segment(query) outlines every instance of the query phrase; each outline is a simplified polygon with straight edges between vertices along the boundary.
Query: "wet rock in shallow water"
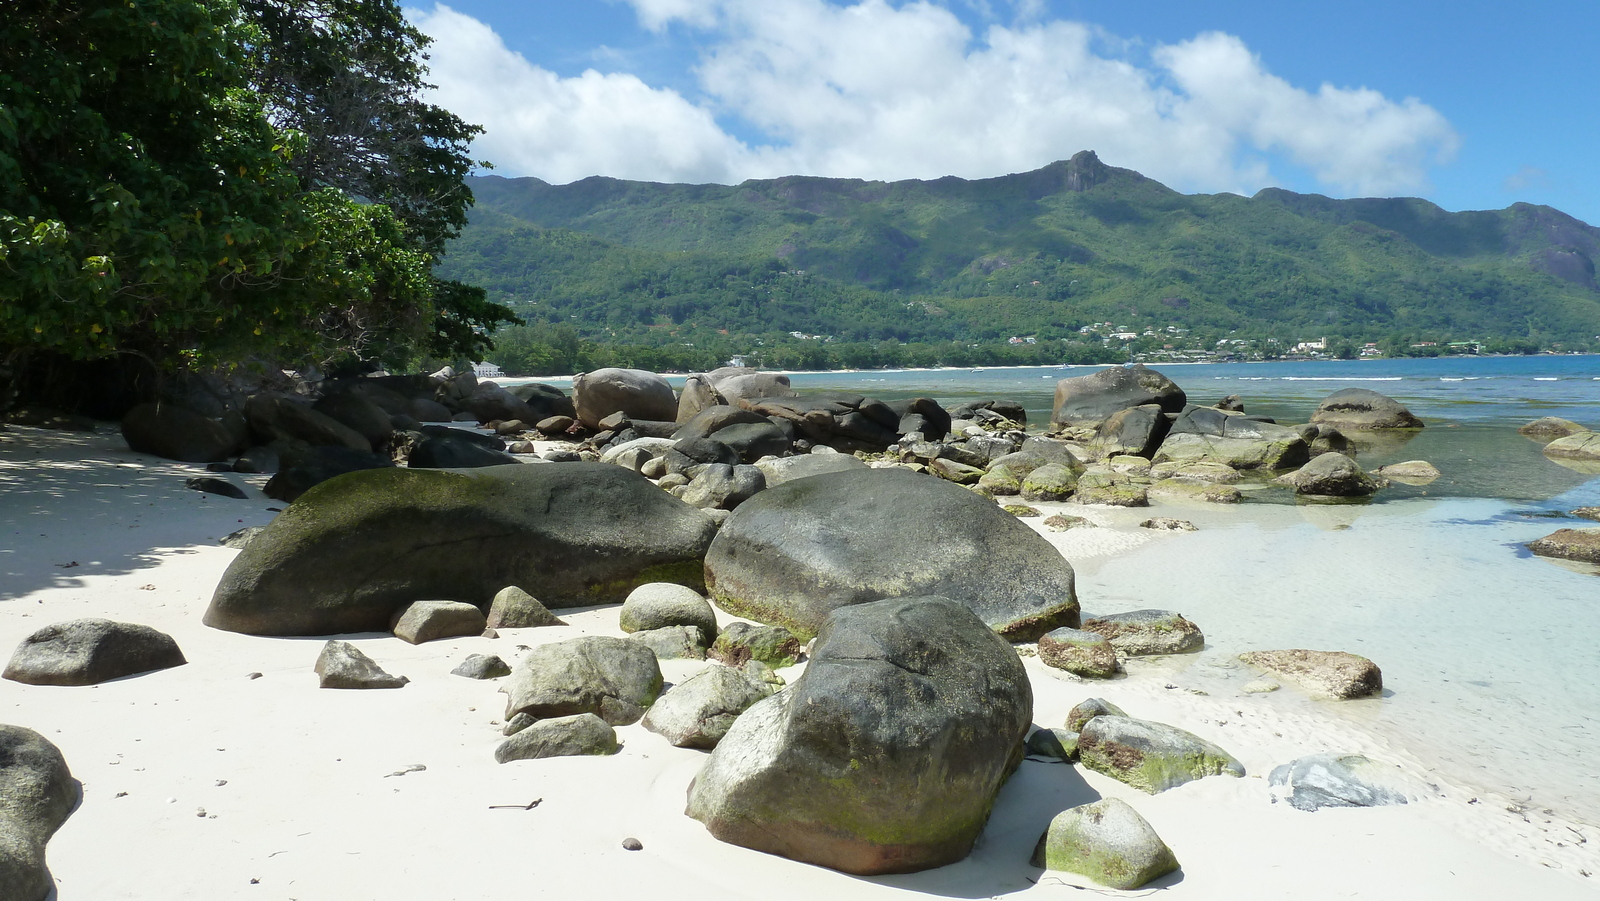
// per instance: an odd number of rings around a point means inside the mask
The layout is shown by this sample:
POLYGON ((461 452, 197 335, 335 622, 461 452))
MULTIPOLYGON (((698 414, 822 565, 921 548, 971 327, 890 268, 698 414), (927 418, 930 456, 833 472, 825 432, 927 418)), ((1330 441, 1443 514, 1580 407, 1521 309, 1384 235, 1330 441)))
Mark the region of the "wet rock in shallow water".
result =
POLYGON ((563 621, 527 592, 516 586, 507 586, 496 593, 492 600, 486 619, 486 628, 494 629, 509 628, 527 628, 566 625, 563 621))
POLYGON ((1342 651, 1320 651, 1300 649, 1247 652, 1239 655, 1240 660, 1250 666, 1294 682, 1310 693, 1332 699, 1352 699, 1381 693, 1383 687, 1381 670, 1368 658, 1342 651))
POLYGON ((1017 653, 965 606, 940 597, 892 599, 839 608, 830 614, 817 639, 813 659, 792 687, 756 704, 736 720, 690 788, 687 812, 722 841, 860 875, 924 870, 964 859, 983 829, 1001 784, 1019 762, 1032 708, 1032 691, 1017 653))
POLYGON ((503 659, 496 655, 471 654, 460 664, 451 670, 452 674, 474 679, 485 680, 502 677, 511 674, 511 668, 503 659))
POLYGON ((1186 501, 1196 501, 1209 503, 1232 504, 1242 502, 1242 492, 1233 485, 1190 480, 1185 478, 1171 478, 1155 482, 1148 487, 1147 496, 1163 500, 1186 501))
POLYGON ((690 588, 674 583, 649 583, 635 588, 625 600, 619 613, 619 627, 625 632, 658 629, 669 626, 698 626, 709 641, 718 634, 716 613, 704 596, 690 588))
POLYGON ((1518 428, 1518 432, 1527 437, 1547 439, 1553 439, 1565 437, 1583 432, 1589 431, 1586 427, 1566 419, 1551 416, 1538 419, 1528 423, 1518 428))
POLYGON ((3 673, 3 678, 27 684, 75 686, 94 685, 122 677, 185 665, 186 661, 176 642, 166 634, 147 626, 95 618, 86 618, 49 625, 34 632, 19 645, 3 673))
POLYGON ((1173 479, 1222 485, 1234 485, 1242 480, 1239 470, 1225 464, 1205 461, 1186 462, 1182 463, 1169 461, 1152 465, 1149 476, 1157 481, 1173 479))
POLYGON ((539 720, 518 731, 499 746, 494 753, 496 761, 503 764, 511 761, 566 756, 603 756, 616 754, 620 748, 615 729, 599 717, 591 713, 572 715, 539 720))
POLYGON ((1116 652, 1110 643, 1101 635, 1093 632, 1062 628, 1040 637, 1038 645, 1040 659, 1048 665, 1083 677, 1104 679, 1112 677, 1119 669, 1116 652))
POLYGON ((480 635, 487 627, 484 614, 476 606, 462 602, 434 600, 414 602, 399 613, 391 627, 395 636, 413 645, 444 638, 480 635))
POLYGON ((638 721, 661 692, 663 681, 656 655, 647 646, 635 641, 607 636, 586 636, 534 647, 519 661, 502 690, 508 695, 506 719, 524 712, 539 718, 561 717, 581 713, 595 713, 611 725, 627 725, 638 721))
POLYGON ((658 659, 705 659, 708 641, 702 629, 697 626, 666 626, 655 629, 635 631, 629 635, 630 639, 648 646, 658 659))
POLYGON ((1082 628, 1086 631, 1095 632, 1105 637, 1120 654, 1127 656, 1143 656, 1197 652, 1204 648, 1204 636, 1198 627, 1177 612, 1147 609, 1097 617, 1084 621, 1082 628))
POLYGON ((1282 800, 1299 810, 1314 811, 1327 807, 1367 807, 1406 804, 1408 799, 1397 783, 1394 768, 1385 766, 1359 755, 1319 754, 1301 758, 1273 769, 1269 777, 1273 802, 1282 800))
POLYGON ((1076 757, 1078 734, 1065 729, 1055 728, 1039 728, 1029 735, 1025 747, 1026 756, 1046 758, 1068 763, 1076 757))
POLYGON ((1570 513, 1574 516, 1595 520, 1600 520, 1600 507, 1588 506, 1573 509, 1570 513))
POLYGON ((641 723, 646 729, 661 735, 675 746, 706 749, 714 748, 726 734, 738 717, 751 706, 774 693, 775 686, 752 680, 738 670, 723 666, 712 666, 675 685, 651 708, 641 723))
POLYGON ((1103 715, 1126 716, 1125 712, 1118 706, 1101 698, 1089 698, 1074 706, 1065 720, 1065 728, 1074 733, 1081 733, 1084 725, 1094 718, 1103 715))
POLYGON ((319 687, 329 689, 392 689, 402 687, 410 681, 407 677, 392 675, 386 672, 373 660, 353 645, 343 641, 329 640, 324 646, 315 665, 315 671, 319 677, 319 687))
POLYGON ((1325 454, 1314 458, 1295 472, 1281 477, 1275 481, 1293 488, 1296 494, 1332 497, 1360 497, 1372 494, 1382 486, 1362 471, 1355 461, 1341 454, 1325 454))
POLYGON ((1430 463, 1420 460, 1412 460, 1385 465, 1374 469, 1371 476, 1410 485, 1426 485, 1438 479, 1441 475, 1440 471, 1430 463))
POLYGON ((1545 446, 1543 453, 1552 459, 1585 462, 1600 462, 1600 432, 1584 431, 1554 440, 1545 446))
POLYGON ((707 653, 709 657, 731 666, 743 666, 747 661, 755 660, 774 668, 781 668, 794 665, 803 653, 803 644, 788 630, 780 626, 758 626, 735 621, 723 629, 707 653))
POLYGON ((1106 798, 1099 801, 1064 811, 1053 819, 1036 847, 1031 861, 1034 866, 1081 875, 1110 888, 1126 891, 1136 889, 1179 868, 1176 857, 1145 819, 1123 800, 1106 798))
POLYGON ((1346 388, 1331 394, 1321 402, 1311 418, 1311 423, 1332 425, 1344 431, 1386 429, 1420 429, 1425 425, 1402 404, 1380 393, 1360 388, 1346 388))
POLYGON ((1061 513, 1056 513, 1043 520, 1044 525, 1052 531, 1065 531, 1076 528, 1093 528, 1097 527, 1096 523, 1084 517, 1061 513))
POLYGON ((1078 749, 1080 762, 1087 767, 1147 793, 1154 794, 1207 776, 1218 775, 1245 776, 1244 767, 1230 754, 1218 746, 1184 730, 1165 724, 1113 715, 1100 715, 1088 721, 1080 734, 1078 749))
POLYGON ((1144 520, 1139 524, 1141 528, 1159 531, 1181 531, 1186 532, 1195 531, 1198 529, 1191 521, 1161 517, 1144 520))
POLYGON ((15 725, 0 725, 0 897, 12 901, 41 901, 54 896, 55 884, 46 864, 46 843, 73 812, 81 797, 81 785, 73 778, 59 749, 35 731, 15 725))
POLYGON ((1108 458, 1120 455, 1131 455, 1147 460, 1160 447, 1172 424, 1158 404, 1147 404, 1118 411, 1101 422, 1089 444, 1089 450, 1094 456, 1108 458))
POLYGON ((810 477, 770 488, 740 506, 729 518, 706 554, 705 575, 716 605, 733 614, 785 626, 803 638, 811 636, 831 609, 911 592, 937 592, 971 605, 980 617, 1012 640, 1029 640, 1055 627, 1077 625, 1078 609, 1071 566, 1045 538, 977 493, 944 481, 901 470, 868 469, 810 477))

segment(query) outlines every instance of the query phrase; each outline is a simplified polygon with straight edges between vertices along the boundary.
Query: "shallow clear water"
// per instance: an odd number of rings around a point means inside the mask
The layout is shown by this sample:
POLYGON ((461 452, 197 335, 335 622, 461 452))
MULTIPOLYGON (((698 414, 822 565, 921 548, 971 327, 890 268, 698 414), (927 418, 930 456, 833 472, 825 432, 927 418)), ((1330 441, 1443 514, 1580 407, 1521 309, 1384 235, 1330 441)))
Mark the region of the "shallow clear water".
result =
MULTIPOLYGON (((1305 421, 1324 396, 1343 387, 1366 387, 1396 397, 1428 424, 1422 432, 1364 452, 1358 459, 1366 469, 1396 460, 1427 459, 1445 474, 1427 487, 1392 486, 1364 505, 1298 506, 1286 492, 1262 492, 1239 508, 1186 507, 1170 512, 1200 524, 1199 532, 1162 537, 1120 557, 1079 561, 1080 596, 1089 613, 1153 607, 1182 611, 1206 631, 1208 649, 1187 666, 1185 677, 1218 695, 1235 691, 1256 674, 1232 663, 1235 654, 1250 649, 1294 647, 1347 650, 1370 657, 1383 668, 1388 695, 1381 700, 1322 704, 1327 713, 1393 740, 1455 781, 1600 825, 1600 620, 1600 575, 1531 556, 1522 545, 1562 527, 1594 526, 1590 521, 1556 516, 1577 506, 1600 505, 1600 479, 1556 465, 1514 429, 1535 417, 1553 415, 1600 427, 1600 357, 1523 357, 1350 362, 1231 364, 1159 367, 1200 404, 1239 394, 1248 410, 1292 423, 1305 421)), ((799 390, 845 390, 889 399, 926 395, 945 403, 997 396, 1022 402, 1036 425, 1048 419, 1056 379, 1093 372, 1097 366, 977 371, 822 373, 792 376, 799 390)), ((1293 703, 1293 694, 1281 691, 1263 703, 1293 703)))

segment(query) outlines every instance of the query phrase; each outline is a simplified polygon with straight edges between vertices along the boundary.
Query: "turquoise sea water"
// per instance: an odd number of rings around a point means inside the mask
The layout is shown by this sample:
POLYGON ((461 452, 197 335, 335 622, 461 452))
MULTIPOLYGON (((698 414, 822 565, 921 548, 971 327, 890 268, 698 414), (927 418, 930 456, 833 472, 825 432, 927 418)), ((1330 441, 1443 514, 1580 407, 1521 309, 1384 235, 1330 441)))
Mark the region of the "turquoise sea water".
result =
MULTIPOLYGON (((1563 527, 1595 527, 1592 521, 1561 516, 1576 506, 1600 505, 1600 479, 1554 464, 1514 429, 1531 419, 1552 414, 1600 428, 1600 357, 1539 357, 1353 362, 1229 364, 1158 367, 1200 404, 1238 393, 1248 410, 1303 423, 1325 395, 1342 387, 1367 387, 1400 399, 1428 425, 1405 443, 1368 451, 1358 459, 1366 468, 1401 459, 1429 459, 1445 476, 1426 488, 1391 487, 1365 505, 1297 506, 1286 492, 1262 492, 1238 508, 1187 507, 1165 512, 1194 520, 1201 531, 1158 538, 1125 555, 1076 561, 1083 608, 1092 613, 1152 607, 1179 610, 1203 627, 1207 651, 1182 664, 1182 679, 1219 697, 1234 693, 1255 674, 1231 663, 1236 653, 1257 648, 1301 647, 1348 650, 1370 657, 1383 668, 1388 695, 1380 700, 1320 704, 1322 712, 1379 735, 1424 761, 1455 783, 1600 826, 1600 601, 1600 575, 1529 555, 1522 544, 1563 527)), ((792 376, 799 390, 841 389, 889 399, 925 394, 947 403, 992 396, 1023 402, 1036 425, 1047 421, 1055 380, 1097 367, 967 371, 821 373, 792 376)), ((1251 703, 1311 704, 1283 690, 1251 703)))

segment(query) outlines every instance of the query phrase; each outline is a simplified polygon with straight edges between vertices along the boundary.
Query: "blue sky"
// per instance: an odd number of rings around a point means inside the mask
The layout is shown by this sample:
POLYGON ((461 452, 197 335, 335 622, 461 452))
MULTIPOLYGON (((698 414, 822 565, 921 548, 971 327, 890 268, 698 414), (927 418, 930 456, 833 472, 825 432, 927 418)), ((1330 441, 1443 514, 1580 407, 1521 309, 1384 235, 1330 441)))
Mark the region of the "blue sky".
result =
POLYGON ((1421 195, 1451 210, 1500 208, 1518 200, 1552 205, 1591 223, 1600 223, 1600 173, 1597 169, 1600 3, 1344 0, 1340 3, 1048 0, 544 0, 456 0, 410 9, 412 20, 433 37, 434 99, 489 130, 474 149, 506 176, 533 175, 558 183, 596 175, 664 181, 723 182, 796 173, 887 179, 990 176, 1031 169, 1086 149, 1185 191, 1250 193, 1270 185, 1340 196, 1421 195))

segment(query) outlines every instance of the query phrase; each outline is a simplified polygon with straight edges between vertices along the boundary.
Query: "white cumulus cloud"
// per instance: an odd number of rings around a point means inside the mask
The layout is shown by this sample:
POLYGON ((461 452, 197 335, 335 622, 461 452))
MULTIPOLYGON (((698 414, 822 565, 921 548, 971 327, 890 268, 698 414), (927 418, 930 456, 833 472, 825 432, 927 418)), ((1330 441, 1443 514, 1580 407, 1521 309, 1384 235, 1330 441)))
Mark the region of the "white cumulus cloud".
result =
POLYGON ((1238 37, 1211 32, 1135 57, 1126 45, 1084 23, 1039 20, 1035 4, 1017 2, 1015 25, 993 25, 980 35, 938 3, 863 0, 845 6, 821 0, 629 0, 645 28, 661 31, 673 24, 696 31, 703 49, 693 74, 704 97, 695 101, 622 72, 559 77, 510 51, 488 26, 443 6, 410 16, 432 38, 432 79, 441 86, 433 100, 488 129, 474 149, 510 174, 533 174, 558 183, 596 174, 661 181, 718 181, 798 173, 883 179, 990 176, 1032 169, 1084 149, 1184 190, 1251 192, 1279 181, 1274 166, 1304 171, 1324 190, 1347 194, 1383 194, 1423 190, 1431 168, 1451 159, 1459 140, 1445 117, 1417 99, 1392 100, 1373 90, 1322 85, 1310 92, 1274 76, 1238 37), (735 121, 756 137, 748 144, 729 133, 735 121))

